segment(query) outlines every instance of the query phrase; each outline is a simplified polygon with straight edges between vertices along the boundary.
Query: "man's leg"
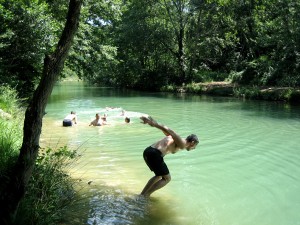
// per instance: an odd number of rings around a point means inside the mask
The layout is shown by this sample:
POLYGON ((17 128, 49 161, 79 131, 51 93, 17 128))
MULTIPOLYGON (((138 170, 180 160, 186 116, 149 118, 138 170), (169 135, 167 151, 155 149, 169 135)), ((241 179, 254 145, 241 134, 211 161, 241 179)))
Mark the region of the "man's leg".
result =
POLYGON ((151 187, 152 186, 161 179, 161 176, 155 176, 153 177, 149 180, 144 188, 141 193, 141 195, 145 195, 151 187))
POLYGON ((170 174, 166 174, 168 175, 160 176, 156 176, 150 179, 141 194, 142 195, 146 196, 144 197, 149 197, 153 192, 163 187, 168 183, 170 182, 171 178, 170 174))

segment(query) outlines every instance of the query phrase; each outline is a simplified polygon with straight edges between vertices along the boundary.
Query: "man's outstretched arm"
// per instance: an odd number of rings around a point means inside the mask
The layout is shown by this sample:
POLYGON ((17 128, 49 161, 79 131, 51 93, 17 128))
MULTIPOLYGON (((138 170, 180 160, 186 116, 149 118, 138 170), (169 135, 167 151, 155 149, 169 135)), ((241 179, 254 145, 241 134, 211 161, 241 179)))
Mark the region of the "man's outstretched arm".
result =
POLYGON ((177 147, 181 148, 182 150, 185 146, 185 142, 184 141, 178 134, 168 127, 162 124, 160 124, 151 117, 150 116, 146 117, 147 116, 144 116, 140 117, 144 124, 149 124, 149 125, 157 128, 163 131, 163 133, 167 135, 171 135, 177 147))

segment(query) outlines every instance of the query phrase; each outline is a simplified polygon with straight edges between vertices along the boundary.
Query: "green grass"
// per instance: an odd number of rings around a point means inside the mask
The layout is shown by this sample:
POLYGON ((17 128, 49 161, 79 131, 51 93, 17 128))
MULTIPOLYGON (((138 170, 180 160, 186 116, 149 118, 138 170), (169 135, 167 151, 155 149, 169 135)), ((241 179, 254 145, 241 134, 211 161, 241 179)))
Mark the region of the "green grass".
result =
POLYGON ((5 174, 5 172, 6 168, 10 165, 14 163, 18 155, 18 149, 20 148, 22 139, 22 127, 16 120, 7 122, 6 120, 0 119, 0 174, 5 174))
POLYGON ((19 116, 14 118, 14 115, 22 115, 19 110, 20 106, 19 101, 17 97, 17 92, 13 89, 9 87, 5 86, 0 86, 0 108, 6 113, 12 115, 11 119, 7 119, 6 117, 0 117, 0 179, 4 179, 7 180, 7 173, 16 160, 17 159, 22 140, 22 134, 23 116, 19 116))

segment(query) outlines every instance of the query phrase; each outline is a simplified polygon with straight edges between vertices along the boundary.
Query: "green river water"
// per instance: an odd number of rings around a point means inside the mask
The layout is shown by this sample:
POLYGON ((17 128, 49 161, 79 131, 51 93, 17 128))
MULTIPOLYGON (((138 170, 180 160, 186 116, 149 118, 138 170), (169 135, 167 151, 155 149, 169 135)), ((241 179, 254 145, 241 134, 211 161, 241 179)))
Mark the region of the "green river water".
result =
POLYGON ((209 97, 184 94, 148 93, 91 87, 75 83, 61 83, 55 86, 46 108, 41 139, 41 145, 51 147, 67 145, 72 149, 77 149, 81 156, 77 162, 73 163, 69 170, 74 179, 80 180, 78 186, 79 198, 66 214, 66 224, 92 224, 181 225, 300 225, 300 107, 281 103, 257 101, 248 101, 232 98, 209 97), (145 184, 153 175, 144 162, 142 154, 146 147, 163 137, 163 133, 157 129, 140 123, 139 116, 144 114, 150 115, 159 122, 167 125, 183 137, 193 133, 198 135, 200 142, 194 151, 183 151, 164 157, 173 178, 168 185, 156 192, 147 200, 138 196, 145 184), (102 114, 107 112, 110 125, 98 127, 88 126, 98 112, 102 114), (72 127, 62 127, 62 120, 71 110, 75 110, 78 116, 78 124, 72 127), (106 111, 107 106, 123 108, 131 119, 131 124, 125 124, 119 108, 106 111))

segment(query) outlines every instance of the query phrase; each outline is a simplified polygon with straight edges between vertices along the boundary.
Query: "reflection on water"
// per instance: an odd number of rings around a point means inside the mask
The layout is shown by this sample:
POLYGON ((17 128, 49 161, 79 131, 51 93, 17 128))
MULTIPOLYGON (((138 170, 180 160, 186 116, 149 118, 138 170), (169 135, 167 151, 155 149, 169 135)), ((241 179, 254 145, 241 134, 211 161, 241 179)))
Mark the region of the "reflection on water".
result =
POLYGON ((234 225, 294 225, 300 222, 300 178, 300 153, 300 107, 271 102, 245 101, 232 98, 220 98, 188 95, 184 94, 144 93, 91 87, 75 84, 56 86, 46 109, 47 113, 44 118, 41 144, 51 146, 66 144, 72 148, 78 148, 82 156, 70 170, 73 177, 81 180, 79 190, 79 198, 66 215, 66 224, 131 224, 142 225, 146 224, 169 225, 234 225), (164 157, 171 173, 172 180, 167 186, 153 194, 149 200, 141 199, 138 195, 146 183, 153 175, 144 162, 141 154, 145 148, 162 137, 163 133, 152 127, 141 124, 138 117, 145 113, 151 115, 160 122, 169 126, 184 137, 192 133, 198 134, 200 141, 196 150, 191 152, 183 151, 164 157), (132 123, 124 126, 122 118, 117 116, 116 111, 108 112, 109 126, 97 127, 89 127, 88 125, 98 111, 102 113, 106 106, 121 107, 130 113, 132 123), (61 126, 62 118, 73 109, 77 112, 79 121, 76 126, 67 128, 61 126))

